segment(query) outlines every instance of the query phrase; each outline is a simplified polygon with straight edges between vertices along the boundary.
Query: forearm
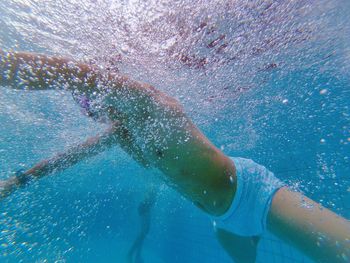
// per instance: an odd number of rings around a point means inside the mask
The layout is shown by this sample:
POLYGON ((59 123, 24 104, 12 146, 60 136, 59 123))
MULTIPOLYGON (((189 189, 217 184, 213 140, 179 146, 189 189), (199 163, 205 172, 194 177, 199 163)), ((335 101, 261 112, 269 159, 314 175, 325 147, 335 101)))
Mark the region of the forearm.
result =
POLYGON ((116 139, 110 131, 104 132, 104 134, 90 138, 85 142, 72 147, 67 151, 63 153, 58 154, 52 158, 42 161, 37 164, 30 169, 23 173, 31 177, 38 178, 47 175, 54 172, 58 172, 66 169, 74 165, 80 161, 94 156, 116 144, 116 139))
POLYGON ((320 206, 320 205, 299 193, 293 192, 285 188, 281 188, 276 194, 273 200, 271 208, 268 217, 268 228, 276 235, 298 248, 311 258, 317 262, 348 262, 350 258, 350 222, 327 209, 320 206))
POLYGON ((86 64, 73 61, 67 58, 57 57, 50 57, 43 55, 33 53, 21 52, 5 52, 0 49, 0 85, 6 85, 16 89, 42 90, 51 89, 60 89, 65 88, 69 89, 82 84, 83 82, 87 85, 92 86, 95 84, 97 77, 93 68, 86 64))
POLYGON ((109 130, 103 134, 99 136, 93 137, 89 139, 85 142, 81 144, 75 146, 71 148, 65 153, 58 154, 52 158, 40 162, 31 168, 24 172, 15 175, 11 177, 5 181, 0 181, 0 199, 6 197, 20 187, 24 186, 33 179, 37 179, 55 172, 61 171, 66 169, 74 165, 83 159, 91 157, 101 152, 114 145, 116 138, 112 132, 114 130, 109 130))

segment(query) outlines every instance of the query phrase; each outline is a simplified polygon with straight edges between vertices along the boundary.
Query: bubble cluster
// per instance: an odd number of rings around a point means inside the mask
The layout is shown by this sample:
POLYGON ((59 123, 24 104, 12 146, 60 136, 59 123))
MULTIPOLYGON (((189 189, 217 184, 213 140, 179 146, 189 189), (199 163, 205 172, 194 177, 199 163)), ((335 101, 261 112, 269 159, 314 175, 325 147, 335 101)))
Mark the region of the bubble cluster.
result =
MULTIPOLYGON (((181 117, 172 125, 167 122, 174 112, 165 111, 157 116, 152 115, 153 110, 161 105, 162 101, 146 101, 143 105, 133 103, 135 95, 124 90, 110 98, 111 74, 125 74, 132 79, 145 82, 174 97, 184 105, 184 110, 214 143, 228 155, 248 157, 267 166, 292 187, 307 194, 340 213, 344 213, 344 194, 350 191, 348 176, 350 135, 349 131, 350 113, 349 103, 350 63, 350 26, 348 22, 349 4, 348 0, 292 1, 279 1, 261 0, 256 1, 152 0, 111 1, 107 0, 9 0, 0 2, 0 80, 3 84, 14 83, 19 90, 11 90, 0 86, 0 176, 5 179, 12 170, 30 165, 55 154, 106 128, 84 117, 93 117, 104 111, 109 113, 107 100, 119 101, 118 108, 138 116, 143 122, 136 121, 129 124, 138 127, 134 140, 143 153, 153 152, 161 159, 166 153, 168 144, 177 131, 174 127, 189 124, 181 117), (64 67, 46 64, 39 58, 34 61, 20 63, 19 67, 10 67, 13 51, 28 51, 68 59, 64 67), (82 116, 70 93, 72 89, 78 90, 74 97, 85 96, 83 85, 93 84, 97 87, 89 102, 94 110, 82 116), (98 82, 90 73, 79 79, 83 70, 76 65, 80 61, 102 74, 98 82), (51 91, 30 92, 33 84, 52 87, 51 91), (64 69, 73 73, 69 75, 59 71, 64 69)), ((16 197, 22 204, 17 207, 3 208, 11 210, 12 214, 1 214, 0 253, 22 256, 29 251, 45 259, 43 246, 55 252, 57 261, 80 248, 71 242, 72 235, 80 241, 89 239, 85 220, 96 215, 105 204, 100 199, 82 206, 78 200, 69 206, 76 218, 61 211, 63 220, 69 221, 60 240, 53 238, 47 224, 57 228, 64 225, 53 218, 55 203, 49 194, 41 199, 46 205, 47 214, 34 215, 31 209, 41 202, 29 203, 34 197, 32 188, 28 196, 22 193, 16 197), (28 214, 38 222, 35 226, 28 226, 28 214), (38 244, 40 239, 49 245, 38 244), (16 215, 18 208, 25 208, 16 215), (52 203, 53 210, 48 209, 52 203)), ((72 183, 67 178, 60 182, 70 189, 83 181, 76 180, 72 183)), ((117 151, 118 160, 108 160, 121 166, 122 153, 117 151)), ((190 140, 190 135, 186 134, 178 139, 185 143, 190 140)), ((97 167, 89 162, 87 174, 97 167)), ((125 173, 134 174, 130 167, 123 167, 125 173)), ((91 179, 97 188, 104 184, 91 179)), ((312 209, 307 203, 301 203, 305 208, 312 209)))

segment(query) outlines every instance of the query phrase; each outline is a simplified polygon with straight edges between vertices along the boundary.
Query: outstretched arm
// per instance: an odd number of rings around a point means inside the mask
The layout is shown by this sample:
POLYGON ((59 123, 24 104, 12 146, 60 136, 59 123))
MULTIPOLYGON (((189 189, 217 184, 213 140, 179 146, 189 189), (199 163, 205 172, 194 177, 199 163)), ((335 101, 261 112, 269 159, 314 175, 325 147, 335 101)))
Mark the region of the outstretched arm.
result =
POLYGON ((87 64, 75 62, 66 58, 58 57, 50 57, 38 54, 25 52, 5 52, 0 49, 0 85, 7 86, 17 89, 42 90, 51 89, 73 88, 73 86, 82 83, 83 79, 87 83, 91 84, 96 80, 96 76, 91 73, 93 69, 87 64))
POLYGON ((72 60, 73 59, 57 56, 48 56, 43 54, 39 54, 26 52, 5 52, 0 49, 0 86, 8 86, 14 89, 39 90, 64 89, 72 91, 77 90, 90 93, 94 92, 99 93, 107 88, 118 90, 122 89, 123 93, 130 95, 134 94, 138 96, 158 92, 149 85, 135 81, 124 75, 115 72, 105 71, 86 63, 72 60))
POLYGON ((84 159, 89 158, 115 145, 118 145, 132 156, 137 161, 142 165, 146 167, 149 165, 147 163, 143 158, 138 147, 134 144, 133 139, 123 125, 119 124, 115 124, 102 134, 90 138, 83 143, 72 147, 65 152, 58 154, 52 158, 40 162, 24 172, 16 176, 11 177, 5 181, 0 181, 0 199, 5 198, 18 188, 26 185, 29 181, 46 176, 54 172, 58 172, 66 169, 74 165, 84 159))
POLYGON ((58 154, 52 158, 44 160, 38 163, 31 168, 22 173, 15 176, 9 178, 5 181, 0 181, 0 199, 6 197, 19 188, 24 186, 33 179, 37 179, 50 174, 56 171, 61 171, 68 168, 72 166, 81 160, 95 155, 113 145, 113 135, 110 130, 103 134, 89 138, 86 142, 72 147, 67 151, 63 153, 58 154))

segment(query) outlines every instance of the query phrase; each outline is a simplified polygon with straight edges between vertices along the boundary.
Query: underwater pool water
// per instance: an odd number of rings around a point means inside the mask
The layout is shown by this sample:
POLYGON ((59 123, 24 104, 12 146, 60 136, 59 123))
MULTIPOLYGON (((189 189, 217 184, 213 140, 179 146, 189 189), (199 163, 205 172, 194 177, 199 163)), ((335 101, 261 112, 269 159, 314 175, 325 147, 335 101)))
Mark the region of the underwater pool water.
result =
MULTIPOLYGON (((214 1, 210 4, 205 1, 120 1, 56 1, 13 0, 0 2, 0 49, 21 50, 66 56, 79 60, 88 60, 104 69, 108 67, 149 83, 177 98, 184 106, 186 111, 207 136, 228 155, 250 158, 266 166, 289 185, 345 217, 350 219, 350 26, 347 16, 350 10, 350 3, 345 1, 214 1)), ((164 184, 158 172, 143 169, 119 148, 113 148, 65 170, 42 179, 18 191, 0 203, 0 262, 126 262, 127 252, 137 235, 140 227, 138 208, 151 184, 158 192, 155 204, 151 211, 151 227, 143 245, 142 256, 145 263, 202 262, 232 262, 216 241, 211 223, 207 216, 175 191, 164 184)), ((70 94, 64 91, 49 91, 31 92, 0 87, 0 179, 8 178, 13 171, 26 168, 102 131, 105 127, 84 116, 70 94)), ((312 262, 298 251, 267 233, 259 244, 257 262, 312 262)))

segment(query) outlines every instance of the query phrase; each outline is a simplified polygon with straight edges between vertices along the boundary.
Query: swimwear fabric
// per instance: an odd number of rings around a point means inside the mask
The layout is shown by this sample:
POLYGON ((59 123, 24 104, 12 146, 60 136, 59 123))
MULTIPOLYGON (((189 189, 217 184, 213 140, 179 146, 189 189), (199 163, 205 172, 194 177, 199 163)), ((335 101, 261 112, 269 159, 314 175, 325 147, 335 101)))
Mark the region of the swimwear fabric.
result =
POLYGON ((267 215, 270 208, 273 197, 278 190, 285 185, 280 180, 275 177, 273 173, 263 166, 256 163, 249 159, 231 157, 236 168, 237 186, 236 192, 231 205, 227 212, 218 217, 213 217, 214 225, 215 228, 221 228, 242 236, 254 236, 261 235, 266 229, 266 225, 267 215))

